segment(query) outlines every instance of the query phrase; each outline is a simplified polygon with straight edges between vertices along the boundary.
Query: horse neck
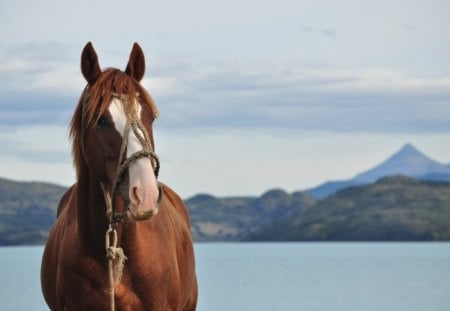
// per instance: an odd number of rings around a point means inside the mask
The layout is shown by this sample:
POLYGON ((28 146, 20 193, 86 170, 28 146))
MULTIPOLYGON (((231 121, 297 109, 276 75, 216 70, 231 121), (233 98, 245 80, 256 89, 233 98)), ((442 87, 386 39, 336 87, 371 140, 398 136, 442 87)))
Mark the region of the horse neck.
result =
MULTIPOLYGON (((84 178, 79 178, 78 183, 77 212, 79 238, 82 243, 84 249, 89 253, 101 260, 105 259, 105 238, 106 232, 109 226, 109 221, 106 212, 106 205, 104 196, 99 182, 92 177, 84 176, 84 178)), ((134 247, 138 232, 136 223, 130 222, 126 222, 115 227, 117 233, 118 241, 117 247, 123 246, 123 243, 127 243, 127 248, 134 247)), ((123 203, 116 201, 116 206, 123 203)))
POLYGON ((83 174, 81 175, 78 181, 77 202, 77 213, 78 233, 81 243, 86 250, 94 254, 99 254, 104 257, 105 249, 104 251, 105 235, 108 225, 108 219, 106 215, 106 207, 100 184, 93 178, 83 174))

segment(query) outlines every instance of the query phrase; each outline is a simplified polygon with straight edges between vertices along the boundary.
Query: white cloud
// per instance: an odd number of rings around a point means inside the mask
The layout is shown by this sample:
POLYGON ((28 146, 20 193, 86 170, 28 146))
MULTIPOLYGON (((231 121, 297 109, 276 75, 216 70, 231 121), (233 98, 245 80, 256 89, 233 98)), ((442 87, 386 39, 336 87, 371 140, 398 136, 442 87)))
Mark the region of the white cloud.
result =
MULTIPOLYGON (((77 92, 79 93, 85 83, 81 77, 79 66, 57 59, 49 59, 49 56, 34 55, 34 57, 25 52, 20 53, 25 47, 12 49, 8 55, 0 50, 0 59, 1 77, 3 84, 0 89, 0 91, 37 91, 49 94, 51 96, 64 94, 68 94, 72 95, 77 92)), ((48 53, 52 54, 51 50, 53 46, 47 45, 48 53)))
POLYGON ((164 126, 171 127, 259 127, 361 132, 431 132, 450 131, 450 107, 444 104, 450 101, 450 79, 447 75, 440 78, 428 78, 409 76, 399 71, 381 68, 369 68, 358 70, 345 70, 337 68, 310 67, 290 62, 286 63, 269 62, 240 65, 211 66, 195 70, 191 69, 181 72, 169 79, 170 72, 163 72, 162 79, 170 82, 170 87, 166 87, 166 91, 154 89, 154 93, 166 122, 164 126))
MULTIPOLYGON (((160 59, 161 63, 150 70, 143 82, 155 99, 161 111, 162 126, 166 128, 208 128, 259 127, 313 130, 364 132, 432 132, 450 131, 450 76, 428 78, 408 75, 398 70, 382 68, 364 68, 356 70, 319 66, 307 66, 297 62, 257 61, 252 63, 224 62, 219 65, 208 63, 195 67, 180 62, 170 63, 160 59)), ((0 108, 4 113, 2 118, 7 125, 30 123, 37 124, 68 122, 85 83, 77 65, 73 63, 50 60, 32 61, 26 56, 0 54, 1 76, 6 82, 0 86, 0 108)))

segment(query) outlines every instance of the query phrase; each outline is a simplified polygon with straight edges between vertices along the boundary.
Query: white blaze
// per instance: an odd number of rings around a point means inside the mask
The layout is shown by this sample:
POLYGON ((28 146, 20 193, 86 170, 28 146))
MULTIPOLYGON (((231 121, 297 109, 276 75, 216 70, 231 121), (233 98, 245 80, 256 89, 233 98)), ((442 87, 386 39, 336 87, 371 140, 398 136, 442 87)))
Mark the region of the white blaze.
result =
MULTIPOLYGON (((144 157, 132 162, 129 168, 129 174, 130 186, 129 184, 130 211, 133 215, 135 213, 139 214, 134 216, 138 216, 143 213, 148 213, 150 209, 155 213, 159 192, 156 179, 151 162, 149 158, 144 157)), ((122 102, 118 99, 114 98, 109 107, 109 111, 112 117, 116 129, 123 137, 125 129, 127 123, 127 119, 122 102)), ((128 135, 127 152, 126 156, 129 157, 133 154, 144 149, 144 148, 132 130, 130 130, 128 135)), ((136 103, 137 111, 137 115, 140 119, 142 109, 140 105, 136 103)), ((141 136, 144 137, 143 133, 139 129, 141 136)))

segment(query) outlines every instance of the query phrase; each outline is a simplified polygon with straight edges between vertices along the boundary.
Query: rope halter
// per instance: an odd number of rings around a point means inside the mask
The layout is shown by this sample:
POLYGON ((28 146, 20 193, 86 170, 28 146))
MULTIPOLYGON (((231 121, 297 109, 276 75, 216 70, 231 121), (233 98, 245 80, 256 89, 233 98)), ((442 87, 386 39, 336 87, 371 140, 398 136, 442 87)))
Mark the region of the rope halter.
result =
MULTIPOLYGON (((110 226, 122 222, 127 216, 127 212, 118 213, 116 212, 115 201, 114 199, 118 188, 123 179, 123 175, 127 172, 131 164, 142 158, 149 158, 156 178, 158 178, 160 167, 160 162, 158 157, 152 147, 150 138, 146 129, 137 115, 136 110, 131 107, 128 96, 124 94, 111 93, 113 97, 118 99, 122 102, 127 118, 127 122, 124 130, 122 143, 119 155, 119 160, 110 194, 109 192, 103 183, 100 184, 103 192, 107 209, 107 216, 109 219, 110 226), (126 153, 129 135, 131 130, 139 141, 143 148, 141 150, 134 153, 127 158, 126 153)), ((158 206, 161 200, 163 192, 162 185, 158 183, 159 194, 157 204, 158 206)))

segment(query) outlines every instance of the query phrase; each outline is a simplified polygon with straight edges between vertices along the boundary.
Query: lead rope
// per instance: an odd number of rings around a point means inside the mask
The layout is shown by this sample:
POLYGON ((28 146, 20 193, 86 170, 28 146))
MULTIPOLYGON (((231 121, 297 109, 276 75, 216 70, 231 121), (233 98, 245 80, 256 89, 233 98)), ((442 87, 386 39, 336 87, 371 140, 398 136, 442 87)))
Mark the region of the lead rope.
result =
MULTIPOLYGON (((115 288, 120 282, 123 273, 124 263, 127 258, 124 253, 122 248, 117 246, 117 231, 113 227, 111 221, 105 235, 105 245, 106 255, 108 262, 108 272, 109 290, 110 310, 113 311, 115 310, 115 288)), ((112 212, 112 206, 111 197, 109 192, 103 183, 100 183, 103 193, 107 209, 107 215, 111 220, 112 212)))
POLYGON ((115 288, 120 282, 123 273, 124 263, 127 258, 124 253, 122 248, 117 246, 117 233, 115 229, 110 226, 107 231, 105 237, 105 247, 107 255, 108 263, 108 269, 109 283, 110 291, 109 289, 110 305, 110 310, 113 311, 115 310, 115 298, 114 300, 115 292, 115 288), (112 238, 112 243, 110 242, 112 238))

